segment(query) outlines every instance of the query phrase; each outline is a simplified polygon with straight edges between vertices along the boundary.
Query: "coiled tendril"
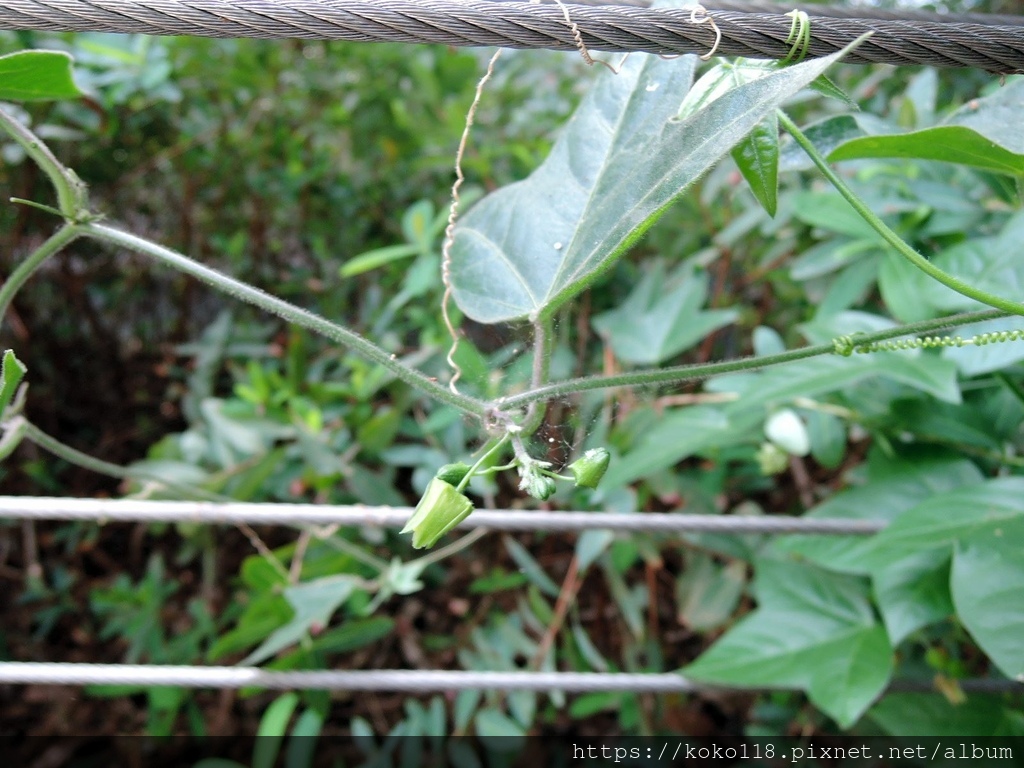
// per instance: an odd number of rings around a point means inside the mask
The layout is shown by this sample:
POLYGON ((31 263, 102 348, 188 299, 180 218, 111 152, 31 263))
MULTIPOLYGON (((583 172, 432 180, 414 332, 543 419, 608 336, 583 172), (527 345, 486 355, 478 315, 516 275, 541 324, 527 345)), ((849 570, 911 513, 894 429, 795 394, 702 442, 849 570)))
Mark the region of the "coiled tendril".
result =
POLYGON ((833 341, 834 353, 848 357, 854 353, 863 354, 884 351, 893 351, 928 348, 960 347, 971 345, 977 346, 1016 341, 1024 339, 1024 329, 978 334, 968 338, 960 336, 930 336, 907 339, 881 341, 866 343, 857 343, 856 334, 837 337, 833 341))

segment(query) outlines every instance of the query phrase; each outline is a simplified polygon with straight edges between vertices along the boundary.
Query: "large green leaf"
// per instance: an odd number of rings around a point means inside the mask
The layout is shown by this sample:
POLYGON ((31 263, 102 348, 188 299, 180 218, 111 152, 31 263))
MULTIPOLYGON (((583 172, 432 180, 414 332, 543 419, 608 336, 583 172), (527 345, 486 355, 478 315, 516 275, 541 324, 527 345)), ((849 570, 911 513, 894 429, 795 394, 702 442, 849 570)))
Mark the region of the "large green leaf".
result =
MULTIPOLYGON (((864 483, 844 490, 814 508, 805 517, 812 519, 866 519, 893 521, 922 502, 945 494, 952 490, 981 483, 984 477, 973 463, 965 459, 936 456, 923 457, 916 460, 901 457, 889 458, 879 450, 870 454, 864 483)), ((794 536, 776 539, 774 546, 777 550, 797 554, 831 570, 865 575, 872 572, 865 562, 866 553, 876 547, 872 539, 860 537, 815 536, 794 536)))
POLYGON ((722 436, 734 434, 727 418, 721 409, 701 406, 676 409, 668 412, 650 429, 646 430, 626 454, 612 461, 602 481, 603 487, 610 489, 668 468, 683 459, 714 447, 725 445, 722 436))
POLYGON ((953 560, 951 582, 953 598, 959 617, 974 639, 1005 675, 1024 680, 1024 560, 1024 515, 1011 523, 981 533, 958 543, 953 560))
POLYGON ((841 145, 830 153, 829 160, 842 160, 881 157, 894 157, 936 160, 973 166, 991 171, 1018 176, 1024 173, 1024 135, 1019 128, 1024 116, 1024 81, 1017 81, 999 89, 991 96, 970 102, 951 116, 944 125, 904 134, 869 136, 854 139, 841 145))
POLYGON ((937 560, 947 558, 953 544, 968 538, 993 533, 1024 521, 1024 477, 1002 477, 935 495, 902 514, 873 539, 862 554, 862 566, 873 570, 886 568, 896 559, 921 551, 935 551, 937 560))
POLYGON ((56 51, 29 50, 0 56, 0 101, 14 101, 47 100, 76 98, 82 95, 72 79, 72 57, 67 53, 56 51))
POLYGON ((803 689, 812 701, 844 727, 852 725, 880 694, 888 682, 892 666, 892 652, 885 630, 875 621, 864 579, 831 573, 804 564, 766 560, 757 563, 756 592, 759 607, 728 632, 682 673, 694 679, 723 685, 803 689))
MULTIPOLYGON (((949 589, 949 552, 917 551, 902 555, 895 553, 884 564, 869 568, 866 558, 876 545, 874 539, 859 537, 794 536, 775 540, 776 550, 798 554, 830 570, 872 576, 874 595, 892 643, 897 644, 917 629, 942 620, 953 612, 949 589)), ((965 459, 940 456, 924 456, 913 460, 903 457, 891 458, 877 450, 869 458, 865 483, 841 492, 808 513, 808 518, 873 519, 891 521, 923 502, 957 489, 981 483, 984 477, 973 463, 965 459)))
POLYGON ((730 91, 684 120, 675 117, 693 76, 694 57, 666 60, 652 56, 632 56, 617 75, 603 73, 574 115, 547 159, 529 178, 493 193, 468 212, 454 237, 451 277, 456 301, 466 314, 481 322, 493 323, 549 314, 591 282, 656 220, 671 202, 783 102, 815 79, 842 53, 783 69, 730 91))

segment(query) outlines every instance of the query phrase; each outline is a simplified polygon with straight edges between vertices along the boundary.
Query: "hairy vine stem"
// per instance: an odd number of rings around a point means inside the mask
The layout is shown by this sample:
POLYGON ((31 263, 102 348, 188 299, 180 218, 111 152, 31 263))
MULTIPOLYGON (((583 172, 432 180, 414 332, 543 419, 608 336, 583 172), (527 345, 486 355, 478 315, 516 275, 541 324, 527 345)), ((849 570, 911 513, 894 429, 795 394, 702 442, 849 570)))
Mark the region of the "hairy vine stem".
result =
POLYGON ((285 320, 318 333, 349 348, 365 358, 386 368, 404 382, 437 400, 452 406, 469 415, 482 418, 486 410, 486 404, 475 398, 452 391, 410 367, 357 333, 209 267, 177 252, 116 228, 93 222, 77 226, 81 234, 148 255, 177 270, 190 275, 235 298, 245 301, 285 320))
POLYGON ((777 113, 779 122, 808 155, 824 176, 850 204, 863 219, 892 247, 915 266, 942 284, 967 297, 1010 314, 1024 315, 1024 304, 1000 297, 975 287, 941 269, 917 252, 889 227, 866 205, 860 200, 832 168, 814 145, 787 115, 779 109, 777 113))
MULTIPOLYGON (((648 386, 662 384, 679 384, 727 373, 756 370, 799 360, 830 354, 841 353, 835 342, 786 351, 780 354, 745 358, 706 364, 693 364, 660 369, 646 369, 617 375, 580 378, 554 383, 504 398, 500 403, 503 408, 521 408, 537 401, 550 400, 579 392, 620 387, 648 386)), ((918 322, 857 336, 857 344, 866 344, 909 335, 919 335, 946 328, 1005 317, 1011 314, 1000 310, 987 310, 918 322)))
POLYGON ((58 252, 79 237, 80 233, 74 225, 65 224, 36 249, 14 269, 8 278, 0 286, 0 326, 13 298, 37 269, 50 257, 58 252))

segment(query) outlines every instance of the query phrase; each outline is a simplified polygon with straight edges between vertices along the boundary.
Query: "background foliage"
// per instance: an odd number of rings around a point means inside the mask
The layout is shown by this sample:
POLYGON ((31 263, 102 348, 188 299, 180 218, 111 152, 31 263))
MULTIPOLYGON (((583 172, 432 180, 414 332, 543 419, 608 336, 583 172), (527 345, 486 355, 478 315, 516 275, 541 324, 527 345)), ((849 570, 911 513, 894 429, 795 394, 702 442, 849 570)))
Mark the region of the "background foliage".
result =
MULTIPOLYGON (((672 671, 718 682, 792 689, 768 696, 542 695, 491 691, 450 697, 210 694, 173 690, 90 689, 99 705, 69 718, 28 698, 5 702, 16 721, 56 733, 110 728, 130 732, 423 734, 552 732, 806 735, 852 728, 861 733, 989 735, 1024 730, 1018 698, 960 692, 957 678, 1021 674, 1021 572, 1021 345, 826 358, 710 380, 703 389, 580 394, 553 404, 539 434, 556 464, 593 445, 609 445, 616 457, 600 491, 561 490, 548 503, 560 508, 885 518, 894 524, 874 539, 632 536, 489 536, 459 555, 414 572, 388 565, 409 543, 390 531, 259 532, 282 567, 276 567, 237 531, 187 526, 38 526, 38 539, 5 525, 2 576, 20 595, 6 606, 0 650, 11 659, 267 664, 270 668, 423 668, 672 671), (893 673, 936 683, 942 694, 878 696, 893 673)), ((131 229, 348 324, 428 372, 445 372, 439 254, 454 149, 481 65, 480 54, 439 48, 5 33, 0 53, 38 46, 71 51, 85 99, 15 106, 90 186, 97 206, 131 229)), ((30 369, 30 419, 80 450, 241 500, 412 504, 439 465, 471 454, 480 438, 451 408, 431 403, 389 374, 333 346, 217 297, 192 281, 82 241, 53 258, 19 295, 1 333, 30 369)), ((675 204, 649 233, 556 318, 552 378, 760 354, 972 307, 894 259, 876 234, 783 143, 775 217, 743 181, 744 160, 724 160, 675 204)), ((807 93, 788 109, 820 147, 852 160, 840 166, 855 192, 916 248, 1009 296, 1023 279, 1012 255, 1022 222, 1017 181, 1022 153, 1013 132, 993 137, 1001 151, 982 165, 906 151, 952 135, 975 100, 988 95, 1011 104, 1023 86, 973 72, 841 67, 829 72, 863 110, 807 93)), ((465 166, 473 197, 526 177, 542 160, 594 75, 574 56, 521 52, 505 56, 484 101, 465 166)), ((468 319, 459 358, 468 391, 490 398, 529 380, 523 329, 477 325, 468 319)), ((68 495, 140 491, 60 463, 25 446, 0 468, 3 492, 68 495)), ((28 206, 0 206, 0 257, 4 274, 53 230, 53 218, 28 206)), ((46 179, 8 142, 0 169, 5 196, 46 200, 46 179)), ((518 489, 503 481, 474 482, 473 491, 489 505, 521 504, 518 489)), ((978 332, 1022 326, 1006 319, 978 332)))

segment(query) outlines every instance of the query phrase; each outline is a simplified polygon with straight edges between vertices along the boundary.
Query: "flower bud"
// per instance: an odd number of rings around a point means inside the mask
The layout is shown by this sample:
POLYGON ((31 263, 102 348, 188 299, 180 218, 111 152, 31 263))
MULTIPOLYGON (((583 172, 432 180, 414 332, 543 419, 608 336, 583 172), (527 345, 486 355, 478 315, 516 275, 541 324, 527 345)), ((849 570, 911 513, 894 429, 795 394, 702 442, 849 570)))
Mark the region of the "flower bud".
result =
POLYGON ((594 448, 585 452, 583 456, 567 467, 574 474, 576 486, 593 489, 597 487, 608 467, 610 462, 610 453, 604 448, 594 448))
POLYGON ((784 471, 789 465, 789 458, 786 452, 773 443, 769 442, 765 442, 761 446, 756 455, 761 473, 765 476, 769 476, 778 474, 784 471))
POLYGON ((431 480, 411 517, 401 533, 413 532, 412 546, 417 549, 433 546, 442 536, 455 527, 473 511, 473 506, 468 498, 443 479, 436 477, 431 480))
POLYGON ((556 487, 554 480, 547 476, 541 474, 531 468, 523 472, 520 484, 520 489, 525 491, 531 496, 540 500, 545 500, 555 493, 556 487))
POLYGON ((437 471, 435 477, 453 486, 458 486, 469 472, 472 468, 463 462, 458 462, 444 465, 437 471))

